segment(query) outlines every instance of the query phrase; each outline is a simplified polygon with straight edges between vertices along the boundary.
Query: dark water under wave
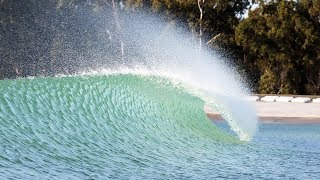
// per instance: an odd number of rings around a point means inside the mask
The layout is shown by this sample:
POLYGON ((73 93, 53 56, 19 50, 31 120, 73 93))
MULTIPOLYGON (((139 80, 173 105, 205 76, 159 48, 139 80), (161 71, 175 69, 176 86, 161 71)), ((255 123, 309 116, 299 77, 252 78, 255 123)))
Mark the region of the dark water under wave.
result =
POLYGON ((173 178, 190 179, 227 178, 301 178, 316 179, 320 174, 320 126, 262 125, 261 131, 253 141, 249 143, 241 142, 234 136, 227 132, 228 127, 224 124, 215 125, 206 117, 203 111, 204 102, 196 96, 190 94, 185 89, 173 84, 167 79, 154 76, 122 75, 110 75, 23 79, 9 80, 0 81, 0 178, 29 179, 79 179, 95 178, 99 179, 112 178, 126 179, 130 178, 161 179, 173 178))

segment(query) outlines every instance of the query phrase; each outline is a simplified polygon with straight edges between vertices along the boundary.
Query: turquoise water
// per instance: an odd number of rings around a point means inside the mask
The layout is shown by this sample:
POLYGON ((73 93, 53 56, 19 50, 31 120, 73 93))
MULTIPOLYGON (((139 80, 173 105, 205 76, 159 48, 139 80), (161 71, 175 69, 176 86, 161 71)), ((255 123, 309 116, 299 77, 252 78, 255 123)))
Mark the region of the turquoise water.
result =
POLYGON ((251 142, 241 142, 229 129, 228 125, 224 123, 214 123, 206 117, 203 111, 204 103, 200 98, 191 94, 185 89, 164 78, 153 76, 144 77, 136 75, 115 75, 110 75, 44 78, 5 80, 0 81, 0 179, 106 179, 110 178, 125 179, 201 179, 224 178, 246 179, 267 178, 284 178, 315 179, 320 177, 320 125, 296 125, 262 124, 260 130, 251 142))

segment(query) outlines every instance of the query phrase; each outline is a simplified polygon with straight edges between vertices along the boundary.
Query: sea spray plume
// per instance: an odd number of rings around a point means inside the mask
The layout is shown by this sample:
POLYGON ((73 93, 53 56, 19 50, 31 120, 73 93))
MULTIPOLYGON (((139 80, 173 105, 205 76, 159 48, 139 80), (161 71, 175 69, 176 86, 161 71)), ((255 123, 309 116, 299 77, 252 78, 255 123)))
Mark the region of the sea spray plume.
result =
MULTIPOLYGON (((146 65, 151 71, 158 72, 158 74, 170 74, 187 84, 197 88, 204 99, 209 105, 215 104, 213 107, 219 111, 228 122, 232 130, 236 132, 241 140, 250 140, 257 130, 257 118, 254 110, 249 103, 240 99, 248 92, 247 88, 241 81, 241 77, 226 64, 225 59, 221 58, 218 54, 211 54, 205 50, 199 51, 196 43, 180 29, 178 29, 171 24, 165 26, 163 21, 155 18, 145 18, 145 16, 137 19, 137 20, 145 23, 137 23, 139 27, 133 27, 139 31, 134 33, 140 34, 137 39, 133 40, 142 49, 139 53, 143 53, 146 65)), ((133 32, 134 30, 129 31, 133 32)))
MULTIPOLYGON (((119 12, 121 28, 115 28, 112 9, 108 8, 96 11, 93 5, 84 4, 75 6, 65 6, 58 9, 59 13, 52 17, 50 13, 37 17, 42 21, 35 21, 35 26, 29 26, 33 17, 32 13, 23 15, 19 24, 17 31, 21 34, 16 42, 9 39, 17 39, 10 32, 6 33, 5 49, 11 49, 13 53, 9 57, 17 62, 17 70, 22 76, 29 75, 73 74, 73 71, 84 72, 90 69, 107 69, 111 71, 121 71, 125 69, 132 72, 138 69, 154 74, 170 77, 183 82, 194 89, 206 100, 211 97, 230 96, 232 100, 243 94, 245 87, 238 81, 242 78, 230 70, 231 68, 224 64, 224 60, 218 56, 207 53, 204 48, 200 53, 197 43, 186 33, 178 29, 174 23, 168 23, 163 19, 150 14, 129 13, 119 12), (124 43, 124 60, 120 57, 119 37, 124 43), (41 33, 36 32, 41 29, 41 33), (35 28, 39 26, 44 28, 35 28)), ((230 125, 235 129, 240 126, 244 126, 240 129, 244 132, 252 132, 256 130, 249 130, 241 122, 236 125, 230 125)), ((219 104, 225 103, 225 114, 232 112, 227 103, 223 101, 224 97, 219 104)), ((247 119, 244 113, 240 118, 233 117, 233 122, 247 119)), ((256 125, 255 120, 248 119, 252 126, 256 125)), ((28 11, 35 11, 29 6, 28 11)), ((251 136, 255 133, 247 133, 251 136)), ((226 119, 230 122, 231 117, 226 119)), ((24 8, 23 4, 19 9, 24 8)))
MULTIPOLYGON (((243 82, 241 82, 241 76, 228 65, 223 58, 216 53, 210 53, 204 49, 200 51, 193 39, 172 23, 166 23, 163 19, 144 14, 144 15, 135 14, 134 16, 130 14, 130 17, 124 17, 124 23, 122 26, 122 36, 126 42, 125 51, 126 63, 116 67, 108 68, 107 73, 111 71, 121 73, 149 74, 169 77, 170 79, 180 81, 193 90, 192 91, 201 96, 202 99, 215 109, 219 111, 228 122, 232 130, 235 131, 241 140, 250 140, 257 130, 257 119, 254 108, 248 103, 240 98, 245 96, 249 91, 243 82)), ((103 68, 97 71, 103 72, 103 68)))

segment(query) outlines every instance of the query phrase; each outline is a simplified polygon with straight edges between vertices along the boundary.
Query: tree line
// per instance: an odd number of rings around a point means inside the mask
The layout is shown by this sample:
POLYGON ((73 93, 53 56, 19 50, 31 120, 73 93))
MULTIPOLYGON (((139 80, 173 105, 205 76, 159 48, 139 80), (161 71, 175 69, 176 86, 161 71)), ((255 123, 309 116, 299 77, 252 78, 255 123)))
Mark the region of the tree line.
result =
POLYGON ((88 67, 98 67, 106 64, 113 66, 123 63, 129 63, 128 56, 135 56, 125 49, 133 47, 127 37, 126 23, 130 23, 133 14, 144 12, 141 16, 158 15, 164 18, 168 24, 178 24, 186 29, 198 44, 199 48, 210 48, 216 51, 228 52, 229 60, 239 68, 252 83, 253 90, 257 93, 288 94, 320 94, 320 0, 271 0, 266 1, 260 0, 114 0, 29 0, 22 1, 0 0, 0 78, 13 78, 23 76, 46 75, 73 73, 80 69, 88 67), (259 4, 255 9, 251 8, 254 3, 259 4), (248 16, 244 16, 248 10, 248 16))
POLYGON ((249 74, 257 78, 257 91, 261 93, 288 94, 320 94, 320 0, 303 0, 295 1, 281 0, 275 1, 276 0, 265 3, 261 2, 258 8, 250 12, 248 17, 240 22, 235 29, 235 37, 237 45, 241 46, 243 55, 243 62, 248 70, 249 74))

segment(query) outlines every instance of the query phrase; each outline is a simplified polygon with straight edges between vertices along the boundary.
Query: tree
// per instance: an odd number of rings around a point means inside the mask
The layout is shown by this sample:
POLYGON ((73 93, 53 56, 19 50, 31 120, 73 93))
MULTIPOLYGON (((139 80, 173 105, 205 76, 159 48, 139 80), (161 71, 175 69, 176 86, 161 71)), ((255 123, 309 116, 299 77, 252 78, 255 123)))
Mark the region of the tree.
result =
MULTIPOLYGON (((314 8, 314 2, 305 4, 295 1, 279 0, 260 4, 258 8, 250 12, 248 18, 243 20, 236 28, 236 40, 238 45, 242 46, 245 53, 245 57, 249 59, 248 63, 253 67, 252 73, 256 71, 263 76, 267 71, 273 73, 277 84, 273 91, 268 93, 295 94, 315 94, 319 93, 319 51, 319 21, 310 14, 311 10, 305 7, 314 8)), ((259 84, 260 91, 265 91, 263 87, 267 87, 267 82, 260 79, 259 84)))

